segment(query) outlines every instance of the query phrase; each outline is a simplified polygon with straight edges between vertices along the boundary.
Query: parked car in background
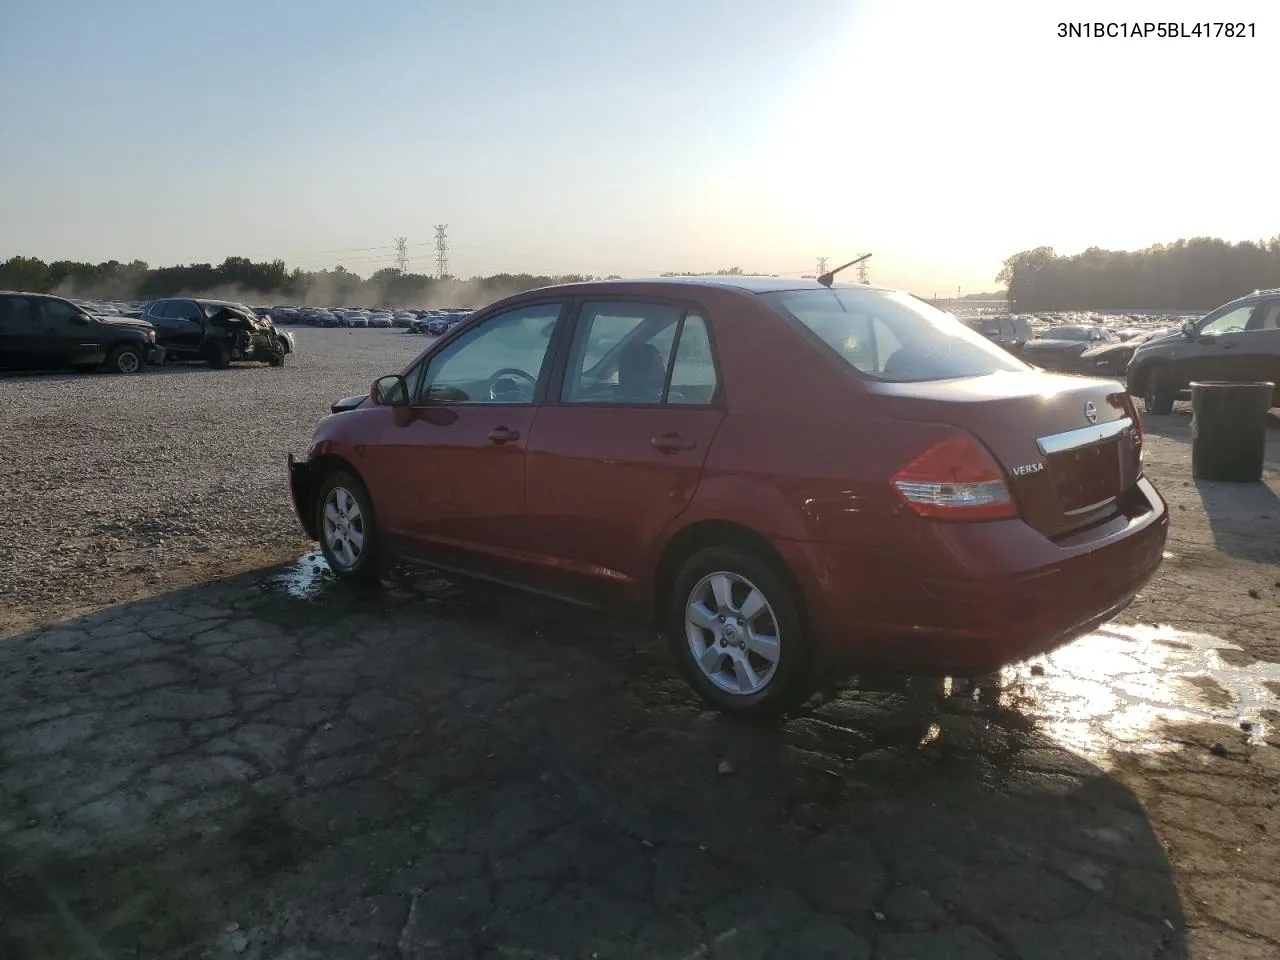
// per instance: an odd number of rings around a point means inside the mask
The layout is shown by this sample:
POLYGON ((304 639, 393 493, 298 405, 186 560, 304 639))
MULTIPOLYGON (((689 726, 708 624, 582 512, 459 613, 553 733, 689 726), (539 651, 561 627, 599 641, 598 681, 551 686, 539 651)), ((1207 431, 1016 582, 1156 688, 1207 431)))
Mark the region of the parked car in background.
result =
POLYGON ((1169 524, 1165 504, 1142 472, 1142 429, 1131 398, 1115 382, 1039 372, 917 297, 871 287, 756 277, 579 283, 530 291, 485 308, 319 423, 305 460, 289 459, 289 481, 300 522, 340 578, 374 577, 393 556, 529 588, 660 623, 686 678, 710 704, 735 713, 775 712, 803 698, 822 675, 851 668, 968 677, 1053 649, 1116 615, 1148 581, 1160 563, 1169 524))
POLYGON ((1080 326, 1065 325, 1048 328, 1025 344, 1019 354, 1028 362, 1048 370, 1060 372, 1076 372, 1079 368, 1079 357, 1088 347, 1115 342, 1115 336, 1105 327, 1084 325, 1080 326))
MULTIPOLYGON (((1178 330, 1164 332, 1145 341, 1137 347, 1127 368, 1126 379, 1129 392, 1144 399, 1148 412, 1161 415, 1171 413, 1174 401, 1187 396, 1191 381, 1270 381, 1280 387, 1280 289, 1260 290, 1222 305, 1199 320, 1189 320, 1178 330)), ((1272 405, 1280 405, 1279 394, 1272 405)))
POLYGON ((72 369, 85 372, 101 368, 114 373, 137 373, 145 363, 159 362, 164 353, 157 346, 156 332, 150 324, 143 321, 115 316, 94 316, 68 300, 44 294, 0 291, 0 370, 35 370, 72 369))
POLYGON ((377 312, 370 315, 368 325, 375 328, 390 328, 392 325, 392 314, 385 312, 377 312))
POLYGON ((1033 338, 1030 324, 1025 318, 1018 316, 989 316, 983 317, 967 318, 962 322, 994 343, 1013 353, 1019 353, 1024 345, 1033 338))
POLYGON ((398 311, 393 314, 392 319, 392 325, 397 328, 408 328, 417 317, 414 313, 407 311, 398 311))
POLYGON ((1082 352, 1073 371, 1087 375, 1114 377, 1123 380, 1126 376, 1127 367, 1135 351, 1141 343, 1155 336, 1161 335, 1165 331, 1130 331, 1128 337, 1110 342, 1104 342, 1095 346, 1090 346, 1082 352))
POLYGON ((346 326, 354 328, 356 327, 365 328, 369 327, 370 315, 356 312, 348 312, 345 318, 346 322, 346 326))
POLYGON ((166 360, 201 360, 216 368, 225 368, 235 361, 262 361, 274 366, 283 365, 286 354, 294 352, 295 346, 292 334, 278 330, 270 320, 258 317, 253 310, 241 303, 197 298, 162 298, 148 303, 143 316, 155 327, 158 343, 166 349, 166 360))

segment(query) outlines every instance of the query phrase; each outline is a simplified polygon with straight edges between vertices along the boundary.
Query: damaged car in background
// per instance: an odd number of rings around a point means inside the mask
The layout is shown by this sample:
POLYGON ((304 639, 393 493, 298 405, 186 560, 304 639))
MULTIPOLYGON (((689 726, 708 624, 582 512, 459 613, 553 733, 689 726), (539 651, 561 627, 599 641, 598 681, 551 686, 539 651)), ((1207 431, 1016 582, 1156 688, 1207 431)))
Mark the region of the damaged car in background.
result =
POLYGON ((194 298, 162 298, 147 303, 142 317, 155 328, 158 342, 166 351, 166 359, 176 361, 203 361, 215 368, 224 368, 237 361, 265 362, 272 366, 282 366, 287 355, 296 351, 292 333, 278 329, 270 318, 258 316, 252 308, 237 302, 194 298))

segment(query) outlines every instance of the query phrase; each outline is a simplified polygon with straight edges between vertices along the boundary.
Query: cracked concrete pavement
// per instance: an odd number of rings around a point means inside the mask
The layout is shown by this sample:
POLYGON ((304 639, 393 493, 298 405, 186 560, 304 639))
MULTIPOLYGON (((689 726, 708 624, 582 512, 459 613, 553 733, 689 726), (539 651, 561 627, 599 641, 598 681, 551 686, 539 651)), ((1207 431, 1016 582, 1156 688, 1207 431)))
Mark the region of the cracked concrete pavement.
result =
POLYGON ((279 577, 263 576, 198 587, 42 631, 2 647, 4 800, 0 830, 12 864, 4 879, 9 956, 75 955, 61 916, 113 956, 132 946, 143 957, 181 955, 190 943, 207 943, 215 957, 604 956, 838 957, 1179 956, 1186 927, 1165 854, 1132 794, 1108 775, 1039 734, 1020 714, 961 697, 937 702, 895 689, 843 695, 777 730, 742 725, 699 709, 656 651, 631 629, 491 588, 412 580, 366 596, 332 588, 311 599, 291 598, 279 577))
POLYGON ((0 643, 0 957, 287 958, 913 958, 1273 958, 1280 955, 1280 749, 1269 674, 1253 672, 1280 633, 1275 601, 1275 520, 1238 523, 1223 507, 1206 510, 1202 525, 1176 508, 1228 495, 1183 485, 1179 440, 1154 437, 1152 469, 1175 508, 1174 557, 1125 622, 1202 629, 1206 619, 1233 630, 1235 672, 1188 669, 1185 716, 1146 716, 1159 698, 1136 688, 1155 675, 1141 658, 1149 647, 1192 657, 1194 644, 1117 632, 1091 641, 1127 661, 1123 688, 1107 680, 1105 657, 1047 657, 977 689, 865 680, 779 726, 744 724, 701 709, 647 631, 508 591, 416 574, 371 591, 334 583, 309 560, 164 593, 16 635, 0 643), (1106 690, 1124 702, 1126 726, 1107 727, 1106 690), (1080 716, 1093 739, 1071 740, 1062 724, 1080 716), (1231 676, 1253 691, 1244 707, 1231 676))

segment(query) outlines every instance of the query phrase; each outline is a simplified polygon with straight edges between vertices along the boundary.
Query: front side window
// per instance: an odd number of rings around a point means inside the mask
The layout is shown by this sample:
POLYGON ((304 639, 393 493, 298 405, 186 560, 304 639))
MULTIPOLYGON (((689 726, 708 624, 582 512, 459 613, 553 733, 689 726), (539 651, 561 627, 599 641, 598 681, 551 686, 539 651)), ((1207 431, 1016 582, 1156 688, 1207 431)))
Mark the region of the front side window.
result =
POLYGON ((562 306, 559 302, 521 307, 496 315, 464 333, 430 358, 419 397, 429 403, 532 403, 562 306))
POLYGON ((1247 326, 1255 308, 1255 304, 1248 304, 1230 310, 1210 320, 1201 327, 1199 331, 1200 335, 1219 335, 1244 331, 1247 326))
POLYGON ((68 324, 73 317, 79 316, 79 311, 69 303, 50 299, 45 299, 40 301, 43 318, 46 322, 57 324, 68 324))
POLYGON ((887 381, 912 382, 979 376, 1005 371, 1022 372, 1031 368, 954 317, 908 294, 866 289, 844 288, 825 290, 797 290, 763 294, 764 299, 785 315, 793 318, 860 374, 887 381))

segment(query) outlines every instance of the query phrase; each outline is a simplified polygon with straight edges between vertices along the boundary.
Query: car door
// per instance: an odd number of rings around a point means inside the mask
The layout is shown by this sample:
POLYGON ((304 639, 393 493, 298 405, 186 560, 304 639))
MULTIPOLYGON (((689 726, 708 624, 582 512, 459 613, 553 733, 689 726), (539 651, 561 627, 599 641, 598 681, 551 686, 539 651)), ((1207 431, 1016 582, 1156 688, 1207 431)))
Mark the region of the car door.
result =
POLYGON ((1209 316, 1200 324, 1196 338, 1179 345, 1176 364, 1179 381, 1184 384, 1194 381, 1239 381, 1249 379, 1248 329, 1255 313, 1261 306, 1256 300, 1222 310, 1209 316))
POLYGON ((650 300, 582 302, 553 381, 559 388, 538 413, 526 456, 526 494, 529 530, 541 587, 613 608, 636 608, 659 538, 693 498, 712 439, 724 417, 706 313, 694 305, 650 300))
POLYGON ((96 366, 105 362, 105 341, 100 326, 71 303, 52 297, 41 297, 35 301, 39 310, 40 326, 46 346, 47 361, 51 367, 96 366))
POLYGON ((31 298, 18 295, 0 296, 0 369, 9 370, 39 369, 46 366, 43 345, 37 321, 37 309, 31 298))
POLYGON ((144 319, 151 323, 155 330, 157 343, 171 353, 178 349, 183 325, 178 316, 178 300, 163 299, 149 303, 144 312, 144 319))
POLYGON ((1239 341, 1232 359, 1233 379, 1244 382, 1271 382, 1280 387, 1280 298, 1272 298, 1258 304, 1243 333, 1231 335, 1239 341))
POLYGON ((528 547, 524 485, 524 452, 550 371, 551 347, 566 301, 559 299, 510 308, 487 318, 444 343, 427 359, 412 385, 413 402, 399 426, 392 408, 374 408, 387 414, 377 421, 364 455, 369 462, 365 471, 381 527, 396 541, 438 563, 498 577, 517 575, 525 566, 528 547))

